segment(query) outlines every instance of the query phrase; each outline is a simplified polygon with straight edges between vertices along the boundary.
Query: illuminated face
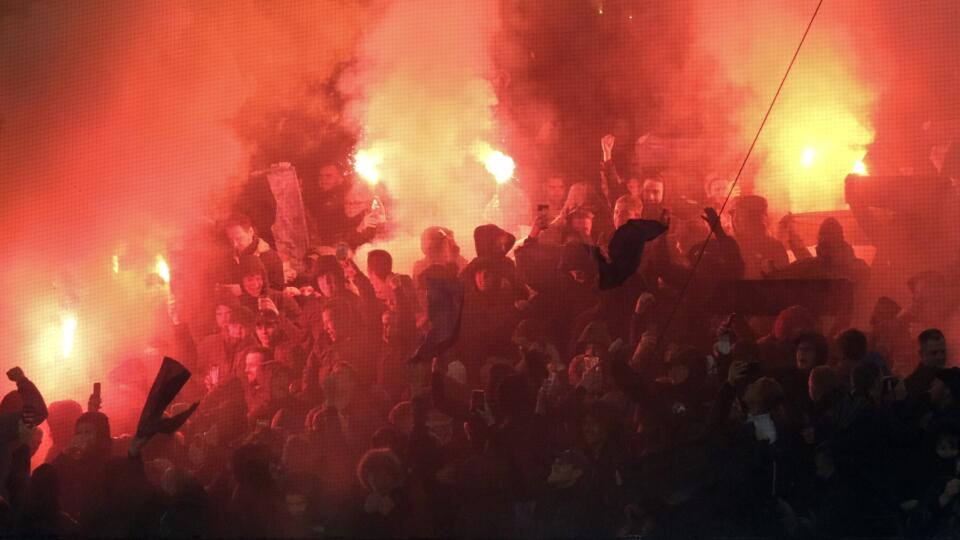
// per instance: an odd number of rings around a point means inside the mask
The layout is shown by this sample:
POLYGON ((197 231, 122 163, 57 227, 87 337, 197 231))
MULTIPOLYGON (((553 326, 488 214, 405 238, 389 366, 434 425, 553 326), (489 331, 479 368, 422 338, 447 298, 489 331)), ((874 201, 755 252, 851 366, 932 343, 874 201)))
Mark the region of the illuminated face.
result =
POLYGON ((338 326, 332 313, 330 310, 324 310, 322 314, 322 320, 324 329, 331 342, 336 342, 338 335, 337 328, 338 326))
POLYGON ((499 281, 494 273, 487 270, 480 270, 474 275, 475 283, 477 290, 484 292, 493 291, 498 289, 499 281))
POLYGON ((93 424, 89 422, 81 422, 76 425, 74 437, 79 451, 79 456, 85 456, 90 454, 94 447, 96 439, 96 430, 93 424))
POLYGON ((565 488, 572 487, 583 473, 578 470, 571 464, 558 459, 553 462, 550 475, 547 480, 550 485, 557 488, 565 488))
POLYGON ((547 180, 545 188, 547 200, 554 206, 562 206, 566 193, 566 188, 563 179, 559 177, 552 177, 547 180))
POLYGON ((242 287, 247 294, 254 297, 259 297, 263 288, 263 276, 259 274, 250 275, 242 277, 241 282, 242 287))
POLYGON ((256 335, 261 344, 265 347, 270 347, 273 339, 277 332, 277 327, 275 323, 267 321, 262 321, 257 323, 256 328, 256 335))
POLYGON ((643 182, 641 197, 645 205, 656 206, 662 203, 664 195, 664 184, 660 181, 652 179, 648 179, 643 182))
POLYGON ((248 353, 245 359, 245 372, 248 382, 253 383, 259 378, 262 372, 264 363, 263 353, 248 353))
POLYGON ((335 291, 335 280, 331 274, 327 273, 328 274, 322 274, 317 277, 317 286, 322 296, 328 298, 332 297, 335 291))
POLYGON ((601 443, 605 439, 603 427, 597 419, 588 415, 583 418, 581 425, 581 432, 584 442, 591 447, 593 447, 601 443))
POLYGON ((585 237, 590 237, 592 233, 593 218, 589 216, 579 216, 571 219, 571 228, 585 237))
POLYGON ((307 501, 305 496, 301 494, 287 494, 285 497, 285 501, 288 514, 292 517, 301 517, 306 513, 307 507, 307 501))
POLYGON ((817 355, 816 347, 813 343, 803 342, 798 344, 795 355, 795 360, 797 368, 801 370, 806 371, 813 369, 816 365, 817 355))
POLYGON ((921 358, 924 365, 935 367, 945 367, 947 360, 947 352, 945 338, 926 341, 921 348, 921 358))
POLYGON ((614 224, 617 229, 631 219, 640 219, 642 212, 637 206, 626 203, 621 200, 618 200, 614 208, 614 224))
POLYGON ((712 200, 723 200, 727 195, 729 191, 729 185, 726 180, 717 179, 709 182, 707 186, 707 197, 712 200))
POLYGON ((327 165, 321 168, 319 176, 319 186, 322 192, 327 192, 339 186, 343 181, 343 177, 335 166, 331 165, 327 165))
POLYGON ((960 453, 960 449, 958 449, 958 440, 956 435, 950 434, 942 434, 939 438, 936 449, 937 455, 942 459, 955 459, 960 453))
POLYGON ((221 330, 225 331, 230 322, 232 314, 232 309, 227 306, 219 305, 221 306, 217 306, 215 314, 217 327, 221 330))
POLYGON ((247 328, 242 324, 236 321, 231 321, 227 326, 228 337, 234 342, 242 340, 246 338, 247 334, 247 328))
POLYGON ((631 178, 627 181, 626 186, 629 194, 633 197, 638 198, 642 198, 643 184, 641 180, 637 178, 631 178))
POLYGON ((252 244, 254 236, 253 228, 247 228, 237 225, 226 228, 226 232, 227 236, 235 250, 239 252, 245 250, 252 244))

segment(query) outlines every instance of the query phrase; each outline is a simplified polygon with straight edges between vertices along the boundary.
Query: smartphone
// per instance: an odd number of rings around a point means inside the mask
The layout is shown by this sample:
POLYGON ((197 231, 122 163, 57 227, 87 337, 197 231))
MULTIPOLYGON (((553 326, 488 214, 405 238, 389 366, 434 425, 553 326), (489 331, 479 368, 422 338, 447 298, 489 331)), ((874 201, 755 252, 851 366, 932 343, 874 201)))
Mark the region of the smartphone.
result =
POLYGON ((95 382, 93 388, 93 395, 96 399, 100 399, 101 397, 101 383, 99 382, 95 382))
POLYGON ((471 392, 470 405, 470 411, 478 411, 484 409, 486 400, 485 395, 485 391, 481 389, 482 390, 474 390, 471 392))

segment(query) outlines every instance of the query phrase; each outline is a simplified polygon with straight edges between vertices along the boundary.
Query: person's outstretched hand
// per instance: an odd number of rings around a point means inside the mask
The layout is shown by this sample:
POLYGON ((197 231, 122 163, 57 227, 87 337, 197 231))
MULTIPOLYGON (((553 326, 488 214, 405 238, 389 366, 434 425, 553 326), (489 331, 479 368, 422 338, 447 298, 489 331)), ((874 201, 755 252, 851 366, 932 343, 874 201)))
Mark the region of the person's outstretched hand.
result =
POLYGON ((701 217, 709 226, 712 232, 719 237, 724 233, 720 217, 716 210, 713 208, 709 207, 704 209, 704 213, 701 217))

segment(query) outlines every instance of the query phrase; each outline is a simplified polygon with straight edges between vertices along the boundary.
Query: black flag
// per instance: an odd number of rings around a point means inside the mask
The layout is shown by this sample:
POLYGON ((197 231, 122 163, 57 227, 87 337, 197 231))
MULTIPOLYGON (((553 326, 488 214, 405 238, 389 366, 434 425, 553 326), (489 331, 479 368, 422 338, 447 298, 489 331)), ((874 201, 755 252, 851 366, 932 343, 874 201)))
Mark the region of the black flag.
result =
POLYGON ((639 266, 643 249, 646 242, 656 239, 667 230, 667 226, 658 221, 638 219, 628 221, 615 231, 610 242, 608 251, 609 261, 600 253, 599 249, 593 248, 593 253, 599 267, 599 288, 603 290, 612 289, 620 286, 635 273, 639 266))
POLYGON ((178 362, 165 356, 163 362, 156 376, 141 414, 136 433, 136 437, 145 437, 158 433, 172 433, 179 429, 187 419, 196 409, 199 403, 195 403, 186 410, 171 417, 165 417, 164 412, 191 376, 190 372, 178 362))

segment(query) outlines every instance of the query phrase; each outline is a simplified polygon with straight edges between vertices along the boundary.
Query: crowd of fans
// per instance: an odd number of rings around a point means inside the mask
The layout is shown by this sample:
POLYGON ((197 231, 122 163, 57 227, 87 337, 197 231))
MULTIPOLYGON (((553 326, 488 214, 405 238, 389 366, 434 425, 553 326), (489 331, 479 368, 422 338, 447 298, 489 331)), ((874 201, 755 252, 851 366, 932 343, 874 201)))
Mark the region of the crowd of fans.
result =
POLYGON ((613 138, 605 138, 602 174, 597 186, 551 178, 543 182, 545 204, 532 211, 532 231, 522 242, 493 224, 475 229, 475 259, 465 260, 452 230, 432 226, 422 234, 423 257, 408 274, 396 273, 388 251, 371 250, 364 261, 354 260, 357 247, 375 238, 381 222, 350 200, 351 184, 334 166, 321 169, 318 198, 307 203, 318 246, 304 261, 285 261, 245 214, 224 220, 221 232, 232 246, 207 278, 214 333, 198 337, 172 308, 170 355, 194 373, 169 412, 176 413, 199 401, 197 410, 177 433, 117 434, 94 392, 85 408, 72 400, 45 404, 39 391, 18 368, 7 374, 18 386, 0 403, 0 535, 288 537, 460 537, 825 538, 860 537, 949 538, 960 534, 960 369, 947 366, 947 342, 932 316, 951 317, 920 291, 947 278, 918 276, 914 304, 905 309, 889 298, 880 298, 864 331, 848 327, 850 314, 842 308, 821 312, 794 304, 770 318, 730 312, 716 292, 734 280, 769 278, 846 280, 859 290, 871 268, 855 255, 836 219, 823 221, 814 255, 785 222, 779 240, 769 233, 766 200, 757 196, 738 197, 729 218, 707 207, 701 219, 672 220, 664 202, 665 182, 654 170, 622 179, 610 159, 613 138), (461 287, 456 338, 425 360, 416 354, 431 325, 428 285, 444 281, 461 287), (655 224, 638 261, 628 261, 617 286, 601 285, 601 264, 617 263, 610 238, 633 219, 655 224), (30 469, 44 419, 52 442, 43 465, 30 469))

